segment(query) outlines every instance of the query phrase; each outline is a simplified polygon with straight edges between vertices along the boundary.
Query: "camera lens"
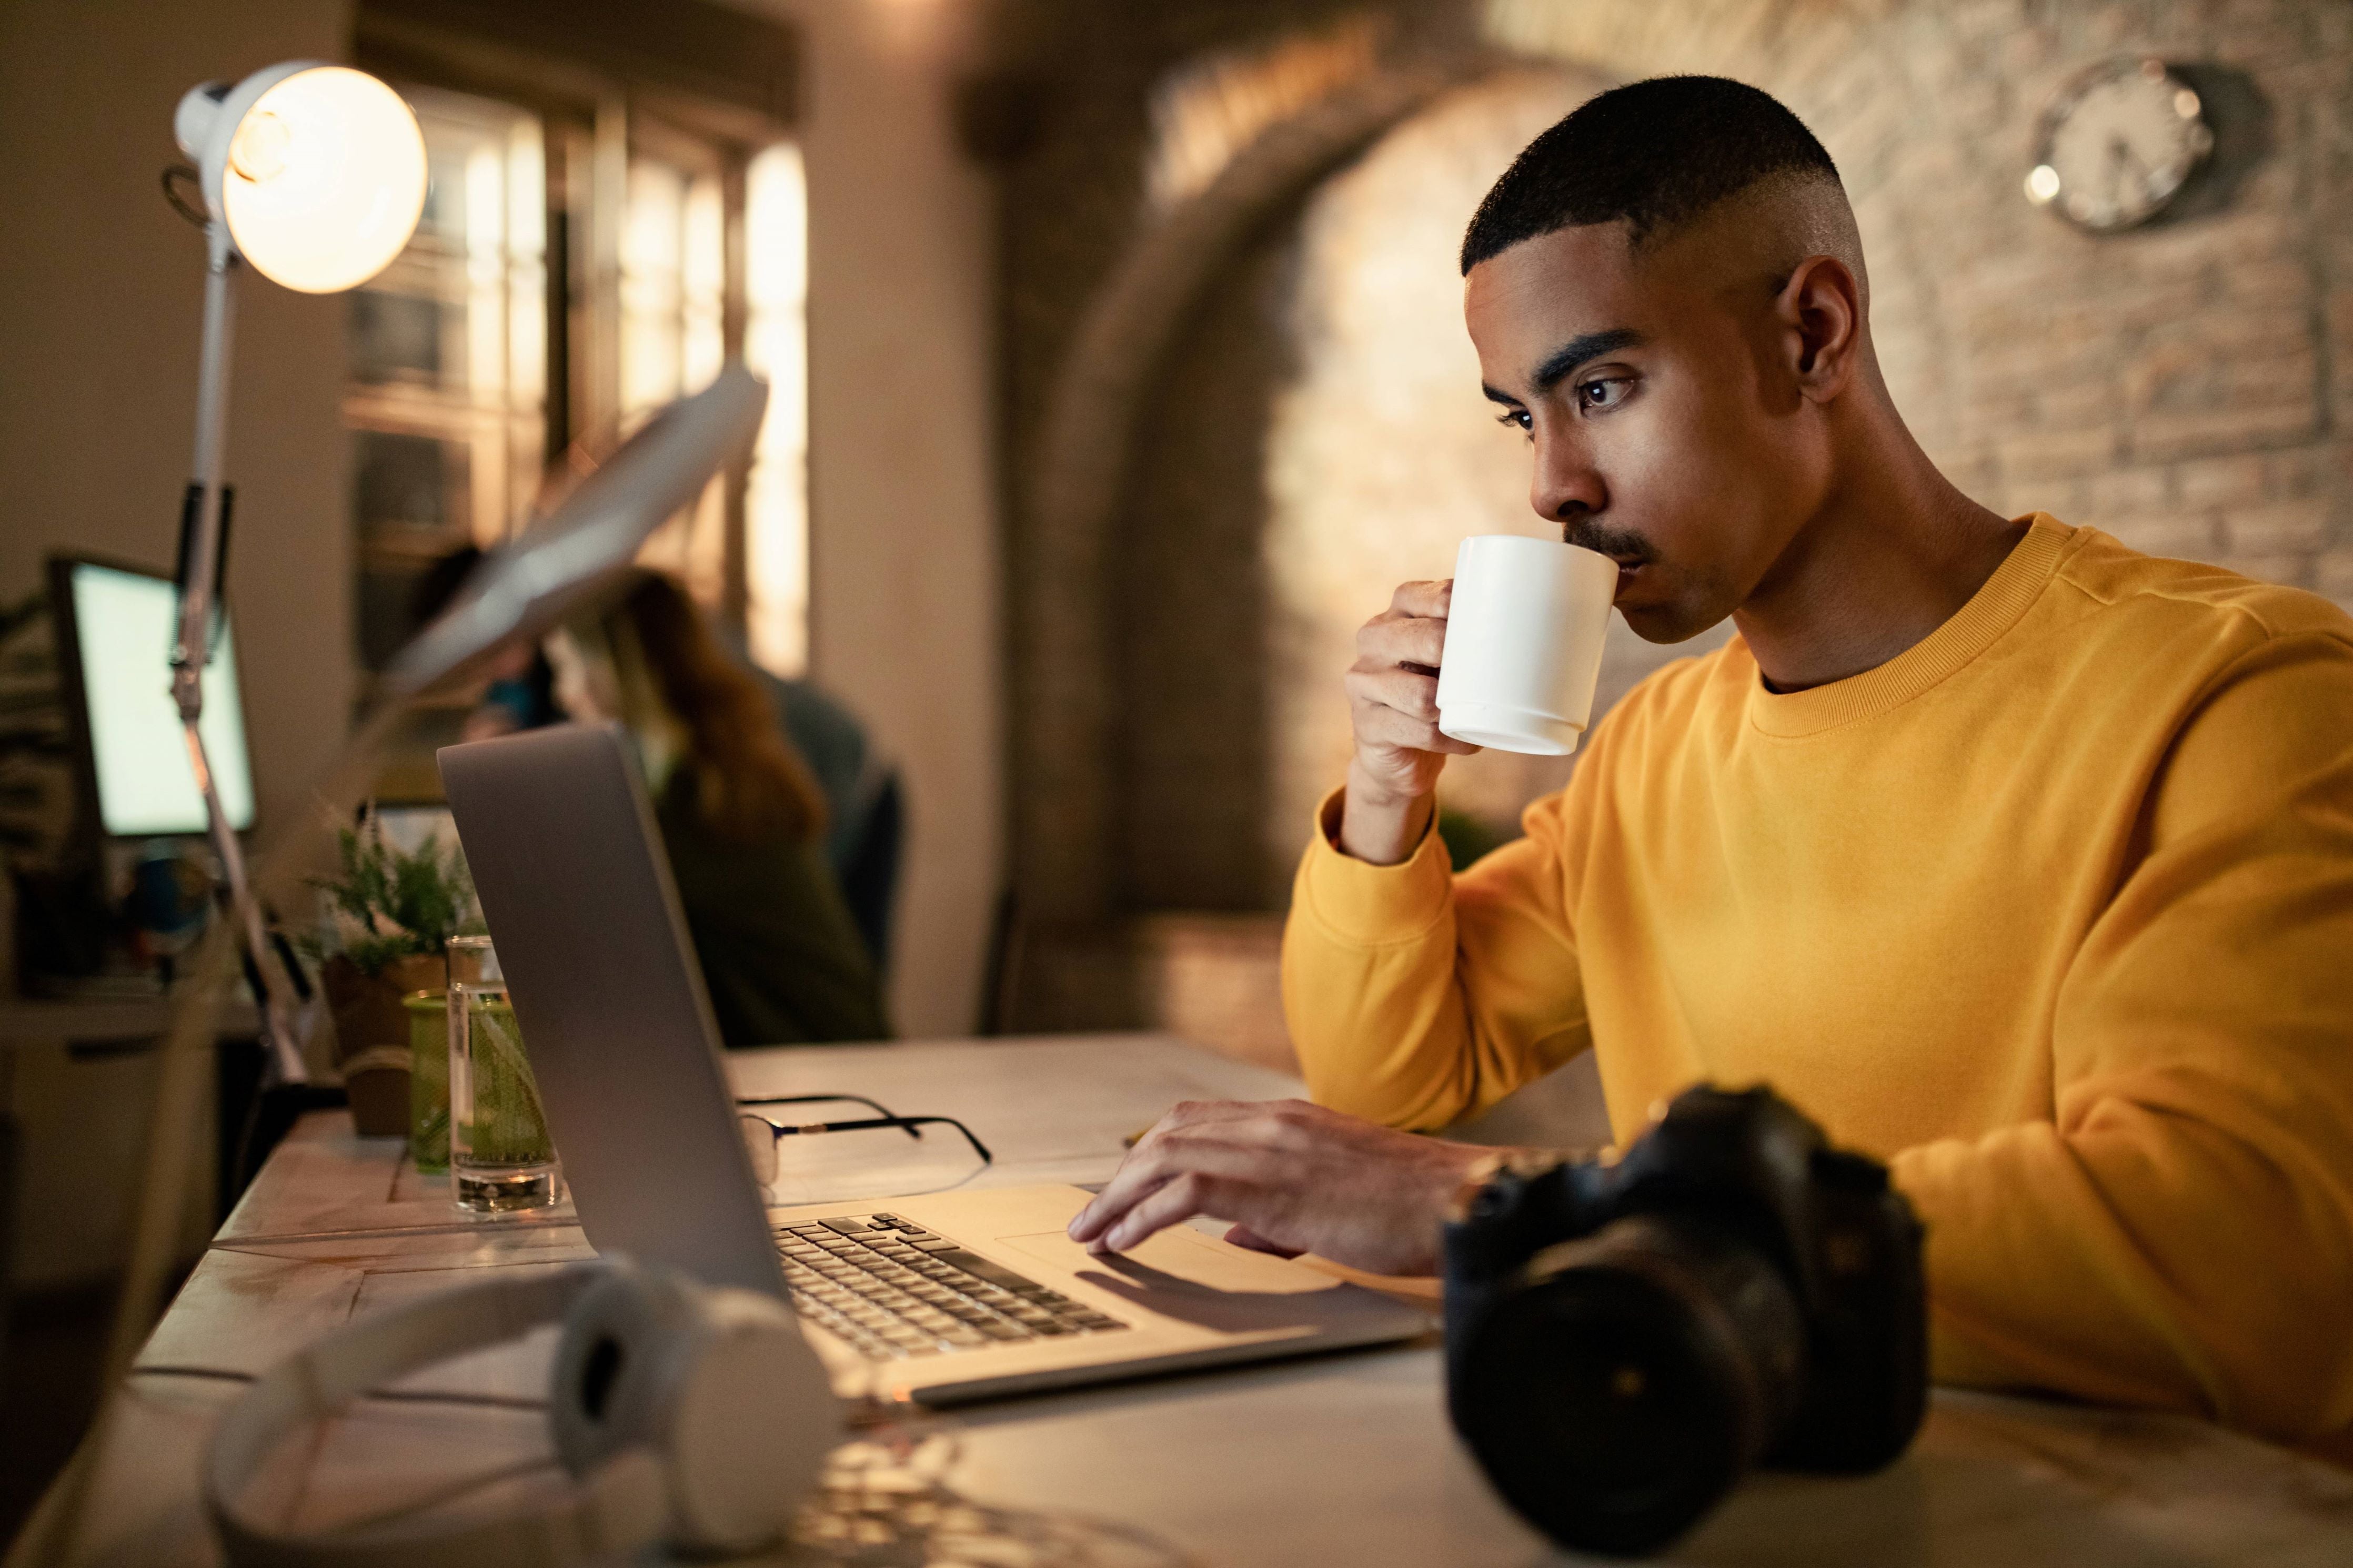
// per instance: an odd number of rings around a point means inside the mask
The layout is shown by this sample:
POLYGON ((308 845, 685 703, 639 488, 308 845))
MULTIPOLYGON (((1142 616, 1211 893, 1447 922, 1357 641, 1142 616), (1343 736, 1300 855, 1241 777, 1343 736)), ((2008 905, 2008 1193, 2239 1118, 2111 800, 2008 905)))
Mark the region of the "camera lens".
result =
POLYGON ((1713 1505, 1769 1446, 1794 1412, 1804 1385, 1805 1340, 1799 1308, 1773 1264, 1724 1228, 1691 1219, 1651 1214, 1620 1219, 1588 1237, 1538 1252, 1488 1321, 1461 1367, 1468 1406, 1483 1412, 1478 1431, 1465 1433, 1492 1479, 1512 1504, 1558 1542, 1581 1550, 1638 1555, 1667 1543, 1713 1505))

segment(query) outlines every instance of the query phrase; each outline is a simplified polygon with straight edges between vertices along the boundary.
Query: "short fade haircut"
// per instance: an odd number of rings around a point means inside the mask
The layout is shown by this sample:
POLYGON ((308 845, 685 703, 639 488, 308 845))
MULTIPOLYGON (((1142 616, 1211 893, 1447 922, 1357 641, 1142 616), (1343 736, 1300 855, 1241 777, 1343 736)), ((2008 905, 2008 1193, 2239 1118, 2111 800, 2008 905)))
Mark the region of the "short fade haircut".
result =
POLYGON ((1766 91, 1718 76, 1682 75, 1642 80, 1599 94, 1546 131, 1524 149, 1482 200, 1466 232, 1460 260, 1462 272, 1522 241, 1568 227, 1626 221, 1637 248, 1761 181, 1778 175, 1839 179, 1830 154, 1797 116, 1766 91))

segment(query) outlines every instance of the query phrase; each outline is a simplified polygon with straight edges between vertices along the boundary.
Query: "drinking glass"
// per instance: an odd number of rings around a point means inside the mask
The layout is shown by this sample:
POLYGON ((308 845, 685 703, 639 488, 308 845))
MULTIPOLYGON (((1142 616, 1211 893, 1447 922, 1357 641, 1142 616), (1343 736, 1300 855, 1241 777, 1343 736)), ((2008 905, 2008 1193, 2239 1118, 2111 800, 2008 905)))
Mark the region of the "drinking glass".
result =
POLYGON ((410 1150, 413 1164, 420 1173, 439 1174, 448 1169, 449 1146, 448 1048, 448 1004, 446 989, 414 991, 404 999, 410 1037, 410 1150))
POLYGON ((450 979, 448 1005, 449 1166, 454 1198, 460 1208, 476 1213, 502 1213, 553 1205, 560 1194, 560 1172, 541 1101, 492 942, 489 937, 458 937, 448 943, 450 979))

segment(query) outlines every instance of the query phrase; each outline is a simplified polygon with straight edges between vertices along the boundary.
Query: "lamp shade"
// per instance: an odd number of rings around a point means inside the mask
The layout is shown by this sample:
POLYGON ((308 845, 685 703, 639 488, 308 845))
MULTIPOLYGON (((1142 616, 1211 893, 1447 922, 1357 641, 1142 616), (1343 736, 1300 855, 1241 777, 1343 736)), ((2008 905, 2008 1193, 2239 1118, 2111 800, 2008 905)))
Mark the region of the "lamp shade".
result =
POLYGON ((767 404, 769 388, 738 362, 726 365, 708 387, 665 406, 555 508, 517 538, 492 549, 440 616, 396 655, 385 675, 385 690, 396 698, 412 697, 511 640, 542 634, 615 586, 655 529, 695 499, 713 474, 749 454, 767 404))
POLYGON ((353 288, 378 273, 406 245, 422 213, 428 174, 424 142, 415 116, 400 95, 374 76, 344 67, 300 60, 268 68, 234 85, 201 86, 184 97, 174 119, 180 146, 196 162, 205 199, 214 217, 225 223, 235 249, 263 275, 290 289, 322 294, 353 288))

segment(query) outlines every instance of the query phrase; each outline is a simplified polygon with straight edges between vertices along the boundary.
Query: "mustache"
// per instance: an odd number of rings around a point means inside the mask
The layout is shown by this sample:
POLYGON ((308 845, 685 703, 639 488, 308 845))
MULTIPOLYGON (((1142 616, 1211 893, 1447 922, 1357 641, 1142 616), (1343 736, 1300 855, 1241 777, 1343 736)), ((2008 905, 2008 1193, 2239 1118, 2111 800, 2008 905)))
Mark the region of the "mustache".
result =
POLYGON ((1645 564, 1655 559, 1655 551, 1641 535, 1630 531, 1609 527, 1585 518, 1572 518, 1563 522, 1563 537, 1565 542, 1612 557, 1623 564, 1645 564))

